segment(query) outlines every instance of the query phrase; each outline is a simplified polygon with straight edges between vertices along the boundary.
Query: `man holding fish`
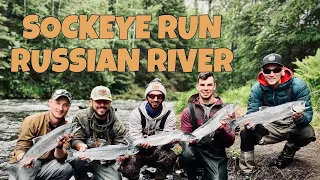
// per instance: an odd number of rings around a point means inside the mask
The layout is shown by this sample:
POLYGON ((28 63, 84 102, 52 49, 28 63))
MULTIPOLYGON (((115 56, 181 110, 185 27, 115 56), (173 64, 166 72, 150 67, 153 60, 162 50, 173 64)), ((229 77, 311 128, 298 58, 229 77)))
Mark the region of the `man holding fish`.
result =
POLYGON ((10 162, 17 162, 15 172, 9 176, 9 179, 30 180, 41 179, 68 180, 73 174, 72 166, 68 163, 64 163, 64 159, 66 158, 67 154, 66 148, 68 148, 69 144, 68 142, 72 136, 71 133, 73 129, 73 125, 63 126, 67 124, 65 117, 71 105, 71 94, 67 91, 63 89, 59 89, 54 92, 48 102, 50 108, 49 111, 34 114, 25 118, 22 123, 18 140, 15 148, 11 155, 10 162), (52 134, 56 130, 58 129, 57 134, 52 134), (45 136, 50 134, 50 136, 45 136), (56 141, 58 142, 51 142, 56 141))
POLYGON ((148 85, 145 92, 146 101, 141 104, 140 107, 133 110, 130 115, 129 128, 129 136, 135 140, 134 143, 140 148, 139 153, 124 160, 123 161, 119 170, 127 179, 138 179, 139 177, 140 168, 146 165, 151 166, 157 169, 155 176, 155 179, 164 179, 169 171, 172 170, 176 157, 175 153, 171 149, 172 145, 169 135, 180 137, 184 135, 177 131, 174 131, 176 127, 176 119, 174 111, 168 109, 165 103, 163 103, 166 97, 166 89, 159 78, 154 78, 148 85), (169 139, 169 142, 165 141, 169 139))
POLYGON ((221 99, 215 95, 216 83, 214 75, 210 72, 199 73, 196 88, 199 93, 190 97, 189 102, 190 103, 183 111, 181 117, 181 131, 192 133, 192 134, 199 137, 200 141, 191 141, 179 158, 181 167, 187 172, 188 179, 193 180, 197 180, 197 171, 200 167, 204 168, 204 174, 202 179, 207 180, 219 179, 220 180, 227 180, 227 159, 225 149, 226 147, 230 147, 234 142, 235 138, 234 132, 227 132, 228 124, 226 120, 234 117, 235 105, 225 107, 221 99))
POLYGON ((240 132, 241 140, 241 153, 239 165, 241 172, 246 175, 251 175, 255 167, 254 158, 254 146, 258 144, 263 145, 277 143, 283 141, 287 141, 277 160, 272 164, 279 168, 284 168, 292 162, 295 154, 300 148, 309 144, 310 142, 315 140, 314 129, 308 124, 311 122, 313 113, 310 98, 310 93, 306 84, 303 80, 293 77, 293 72, 287 68, 283 66, 281 55, 273 53, 264 57, 262 63, 262 70, 258 75, 258 82, 252 87, 248 102, 248 111, 246 116, 256 113, 257 117, 253 117, 250 119, 258 119, 261 114, 268 111, 268 109, 261 106, 270 106, 278 109, 274 111, 277 111, 285 110, 286 106, 290 106, 287 111, 293 110, 293 113, 288 117, 281 117, 287 112, 280 113, 279 115, 273 115, 271 112, 268 117, 262 118, 259 123, 254 123, 249 120, 244 122, 245 128, 240 132), (297 109, 294 100, 304 105, 301 112, 296 109, 297 109), (273 122, 267 120, 278 117, 283 118, 273 122), (293 105, 288 104, 291 101, 293 105), (260 107, 261 113, 258 112, 260 107))
MULTIPOLYGON (((127 132, 123 124, 120 122, 115 113, 115 109, 111 106, 112 98, 110 89, 104 86, 97 86, 91 91, 90 100, 90 107, 78 111, 72 121, 78 123, 81 129, 75 133, 74 137, 71 142, 72 148, 82 152, 87 150, 87 149, 99 147, 103 145, 116 145, 125 144, 124 138, 127 132)), ((121 174, 117 170, 118 168, 115 160, 108 160, 102 163, 101 161, 97 160, 90 161, 86 156, 74 159, 70 163, 75 170, 75 179, 89 179, 87 172, 92 172, 96 180, 121 180, 121 174)), ((116 148, 127 148, 122 146, 116 148)), ((106 157, 104 158, 108 159, 111 157, 106 157)), ((108 149, 104 151, 111 151, 108 149)), ((102 152, 101 156, 103 156, 102 152)))

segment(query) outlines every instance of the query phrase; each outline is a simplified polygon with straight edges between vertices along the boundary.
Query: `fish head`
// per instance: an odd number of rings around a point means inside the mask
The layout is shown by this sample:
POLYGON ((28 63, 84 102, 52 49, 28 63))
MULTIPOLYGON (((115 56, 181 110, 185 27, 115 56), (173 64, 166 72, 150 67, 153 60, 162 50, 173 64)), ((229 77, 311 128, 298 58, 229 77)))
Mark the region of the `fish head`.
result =
POLYGON ((181 136, 181 141, 188 141, 195 140, 198 138, 196 136, 190 133, 188 133, 184 132, 181 136))
POLYGON ((77 123, 70 123, 65 125, 67 126, 65 130, 65 134, 69 134, 74 133, 80 129, 80 127, 77 127, 77 123))
POLYGON ((306 106, 305 108, 306 101, 295 101, 294 103, 293 101, 292 107, 292 111, 295 113, 301 113, 306 109, 308 108, 306 106))
POLYGON ((226 110, 228 115, 232 115, 236 110, 239 106, 235 103, 231 104, 229 104, 226 106, 226 110))

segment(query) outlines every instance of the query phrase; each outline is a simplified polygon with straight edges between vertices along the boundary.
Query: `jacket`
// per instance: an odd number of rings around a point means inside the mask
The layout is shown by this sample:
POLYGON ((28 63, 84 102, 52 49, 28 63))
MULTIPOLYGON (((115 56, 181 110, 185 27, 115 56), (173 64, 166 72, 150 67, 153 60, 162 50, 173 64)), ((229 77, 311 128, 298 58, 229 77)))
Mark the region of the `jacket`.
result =
MULTIPOLYGON (((228 125, 221 129, 217 130, 213 137, 209 137, 209 135, 202 138, 200 142, 197 143, 197 146, 201 146, 214 151, 218 153, 219 154, 225 154, 225 148, 230 146, 234 143, 235 137, 234 133, 228 133, 228 125)), ((187 106, 183 111, 181 115, 181 130, 185 132, 191 133, 193 131, 192 128, 192 118, 191 118, 189 106, 187 106)), ((195 114, 197 121, 198 127, 202 125, 205 121, 205 114, 204 109, 200 103, 199 99, 198 97, 191 101, 191 103, 195 105, 195 114)), ((217 97, 217 100, 215 104, 210 111, 209 116, 207 119, 211 117, 219 110, 223 107, 223 103, 219 97, 217 97)))
MULTIPOLYGON (((159 130, 160 124, 162 118, 169 110, 164 102, 163 104, 162 102, 162 108, 163 108, 159 116, 152 118, 148 115, 145 107, 147 103, 147 100, 140 105, 141 113, 145 116, 146 120, 146 125, 144 131, 149 135, 153 134, 154 133, 159 130)), ((129 127, 129 136, 134 139, 142 138, 143 137, 141 120, 141 116, 139 111, 137 107, 131 112, 130 116, 129 127)), ((165 122, 163 131, 171 131, 175 129, 176 127, 176 117, 173 111, 171 111, 167 118, 166 122, 165 122)))
POLYGON ((110 144, 123 144, 125 143, 124 138, 127 132, 127 131, 125 127, 118 119, 112 106, 111 105, 108 111, 108 115, 107 120, 103 121, 96 118, 94 114, 94 110, 90 107, 78 111, 73 119, 73 122, 77 122, 79 127, 81 127, 81 129, 77 131, 71 141, 71 147, 75 149, 76 149, 76 145, 79 143, 84 143, 88 145, 88 141, 86 141, 90 138, 93 138, 93 133, 95 133, 95 137, 98 138, 103 139, 110 144), (93 124, 98 123, 105 126, 104 131, 100 132, 94 131, 96 130, 91 127, 95 127, 93 124), (111 135, 113 137, 110 137, 110 133, 111 135), (109 132, 112 131, 111 133, 109 132))
POLYGON ((293 122, 299 127, 302 127, 307 125, 311 122, 313 114, 310 97, 310 92, 306 84, 303 80, 298 78, 294 78, 291 70, 285 67, 285 75, 281 78, 281 82, 276 89, 272 89, 267 83, 264 77, 262 72, 259 73, 257 78, 258 82, 251 88, 251 90, 248 102, 248 109, 247 114, 254 112, 259 111, 259 107, 264 106, 263 101, 263 93, 266 93, 267 101, 271 106, 275 106, 283 104, 289 102, 289 99, 287 93, 287 88, 292 88, 292 101, 302 100, 306 100, 306 107, 310 107, 303 112, 303 116, 301 120, 293 122))
MULTIPOLYGON (((49 111, 38 113, 29 116, 27 117, 23 120, 21 125, 19 137, 15 147, 12 153, 11 152, 10 162, 16 162, 16 156, 22 153, 26 152, 32 147, 33 143, 32 139, 33 139, 37 137, 42 136, 48 133, 52 130, 49 125, 50 122, 49 117, 49 111)), ((54 154, 54 150, 56 149, 53 149, 53 150, 45 154, 41 157, 38 159, 55 159, 54 154)), ((67 123, 65 119, 64 119, 59 123, 58 127, 67 123)), ((63 147, 68 148, 69 144, 65 143, 63 147)))

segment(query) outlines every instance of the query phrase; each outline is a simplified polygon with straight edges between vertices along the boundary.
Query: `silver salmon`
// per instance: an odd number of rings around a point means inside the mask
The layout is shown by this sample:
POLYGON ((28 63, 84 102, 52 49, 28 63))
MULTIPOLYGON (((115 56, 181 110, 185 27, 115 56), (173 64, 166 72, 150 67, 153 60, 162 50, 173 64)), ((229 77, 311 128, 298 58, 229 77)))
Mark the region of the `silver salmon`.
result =
POLYGON ((81 128, 77 128, 77 123, 69 123, 58 127, 46 134, 42 136, 34 138, 32 147, 25 153, 22 159, 8 168, 10 176, 14 178, 19 178, 17 173, 24 165, 28 160, 32 159, 33 163, 35 161, 46 153, 51 151, 52 150, 59 144, 57 140, 58 137, 73 133, 74 133, 81 128))
POLYGON ((68 155, 66 162, 69 162, 76 158, 82 157, 83 156, 88 157, 89 161, 98 160, 102 160, 100 161, 107 160, 114 160, 118 158, 119 156, 128 155, 133 155, 139 152, 139 149, 132 144, 132 140, 126 137, 125 138, 125 139, 128 143, 128 145, 121 144, 117 145, 107 145, 95 148, 91 148, 84 151, 83 152, 71 149, 67 149, 68 155))
POLYGON ((306 109, 305 105, 306 101, 293 101, 287 103, 276 106, 270 107, 261 107, 259 111, 248 114, 230 121, 229 131, 232 131, 232 129, 246 122, 250 122, 250 126, 257 124, 262 124, 274 122, 276 121, 285 119, 290 117, 294 114, 297 113, 301 113, 306 109))
POLYGON ((201 126, 194 130, 191 134, 197 137, 198 141, 199 140, 205 136, 217 130, 220 126, 221 125, 220 122, 225 116, 230 115, 235 112, 235 111, 238 107, 238 105, 234 104, 228 104, 215 113, 213 117, 210 118, 206 121, 201 126))
POLYGON ((195 140, 196 138, 195 136, 189 133, 184 132, 180 130, 174 130, 172 131, 164 132, 146 137, 147 138, 142 138, 134 140, 132 144, 137 145, 143 143, 148 143, 152 146, 156 146, 165 145, 170 143, 176 140, 177 141, 186 141, 195 140))

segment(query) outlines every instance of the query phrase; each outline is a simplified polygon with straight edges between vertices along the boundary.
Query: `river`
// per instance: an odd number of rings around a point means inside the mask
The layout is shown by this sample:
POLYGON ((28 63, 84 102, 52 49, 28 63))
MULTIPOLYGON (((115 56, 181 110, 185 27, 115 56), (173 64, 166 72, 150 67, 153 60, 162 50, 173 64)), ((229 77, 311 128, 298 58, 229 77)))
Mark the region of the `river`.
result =
MULTIPOLYGON (((38 112, 47 111, 49 108, 46 100, 0 100, 0 134, 1 132, 0 141, 0 179, 6 179, 6 172, 4 172, 3 167, 6 166, 10 153, 14 147, 19 133, 19 129, 22 121, 25 117, 38 112)), ((116 114, 118 117, 127 128, 128 125, 128 120, 131 112, 134 108, 139 107, 142 101, 125 100, 116 100, 112 102, 112 106, 117 109, 116 114)), ((75 113, 79 110, 79 106, 89 106, 89 100, 73 100, 72 104, 66 117, 67 121, 71 121, 75 113)), ((174 102, 165 102, 170 110, 174 108, 174 102)))

